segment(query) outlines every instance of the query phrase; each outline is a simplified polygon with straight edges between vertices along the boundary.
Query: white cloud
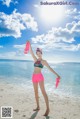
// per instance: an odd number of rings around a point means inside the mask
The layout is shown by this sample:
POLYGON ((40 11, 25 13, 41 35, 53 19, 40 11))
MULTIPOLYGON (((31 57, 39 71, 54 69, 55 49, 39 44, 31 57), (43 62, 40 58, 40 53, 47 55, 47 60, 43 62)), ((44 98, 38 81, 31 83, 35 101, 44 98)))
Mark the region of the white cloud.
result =
POLYGON ((8 58, 6 59, 10 58, 8 59, 13 58, 14 58, 16 54, 16 52, 6 52, 4 53, 0 53, 0 58, 8 58))
POLYGON ((0 59, 9 59, 22 60, 33 60, 30 54, 25 55, 24 52, 23 52, 19 50, 15 51, 13 51, 7 52, 8 51, 1 53, 0 54, 0 59))
POLYGON ((15 10, 14 10, 12 14, 8 15, 2 12, 0 12, 0 37, 1 37, 5 36, 3 37, 8 36, 12 36, 16 38, 22 37, 21 36, 21 32, 22 30, 31 29, 33 31, 38 31, 38 28, 37 23, 31 15, 26 13, 22 14, 18 12, 15 10))
POLYGON ((77 20, 80 20, 80 11, 78 10, 76 9, 78 8, 72 8, 65 11, 67 17, 77 20))
POLYGON ((59 43, 57 44, 56 42, 54 45, 54 50, 56 48, 60 50, 75 51, 76 51, 80 50, 80 44, 74 45, 75 44, 71 44, 59 43))
POLYGON ((29 56, 31 60, 30 54, 26 54, 28 55, 26 56, 24 53, 25 44, 20 44, 22 45, 15 45, 12 47, 16 49, 16 57, 21 58, 21 56, 24 60, 26 57, 28 58, 29 56))
POLYGON ((39 8, 41 6, 37 4, 32 5, 36 8, 39 8))
POLYGON ((0 48, 3 48, 3 46, 0 46, 0 48))
POLYGON ((74 24, 76 24, 76 21, 71 22, 73 23, 68 23, 66 24, 66 28, 69 30, 71 30, 74 24))
POLYGON ((61 43, 60 42, 56 43, 57 42, 53 43, 51 41, 50 45, 49 43, 45 45, 46 44, 39 45, 41 44, 36 43, 38 44, 33 44, 32 46, 35 50, 38 46, 39 47, 43 49, 43 51, 45 51, 49 52, 50 51, 51 53, 52 50, 65 51, 63 50, 68 51, 79 51, 80 49, 80 44, 76 44, 75 46, 75 44, 71 44, 61 43))
POLYGON ((25 56, 24 52, 25 44, 21 44, 23 45, 14 45, 13 48, 17 49, 16 52, 16 56, 21 57, 19 56, 24 57, 25 56))
POLYGON ((78 44, 74 45, 75 39, 75 37, 80 37, 80 21, 76 22, 74 21, 71 23, 67 23, 65 27, 63 28, 61 27, 57 28, 53 28, 46 33, 48 34, 45 34, 39 35, 33 38, 32 39, 33 47, 34 45, 35 43, 37 48, 37 46, 38 46, 48 50, 55 49, 62 50, 75 51, 80 50, 80 44, 78 44))
POLYGON ((9 7, 11 3, 17 4, 19 2, 16 0, 2 0, 2 4, 7 6, 8 7, 9 7))
POLYGON ((25 45, 26 44, 21 44, 23 45, 15 45, 12 47, 20 49, 24 49, 25 45))
POLYGON ((80 20, 80 15, 78 15, 73 17, 75 18, 73 19, 80 20))
POLYGON ((73 15, 77 13, 78 12, 77 8, 70 8, 72 9, 68 9, 64 12, 68 15, 72 15, 73 13, 73 15))

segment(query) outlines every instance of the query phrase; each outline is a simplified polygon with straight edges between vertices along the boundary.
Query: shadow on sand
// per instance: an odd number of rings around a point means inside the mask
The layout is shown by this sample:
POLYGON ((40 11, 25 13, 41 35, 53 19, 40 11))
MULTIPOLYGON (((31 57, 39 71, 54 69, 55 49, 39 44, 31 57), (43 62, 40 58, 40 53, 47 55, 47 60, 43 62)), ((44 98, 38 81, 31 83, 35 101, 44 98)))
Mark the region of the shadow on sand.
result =
POLYGON ((38 113, 38 111, 34 112, 31 116, 30 119, 35 119, 38 113))
POLYGON ((49 116, 45 116, 45 119, 50 119, 50 117, 49 116))
MULTIPOLYGON (((35 119, 39 111, 37 111, 33 113, 29 119, 35 119)), ((45 116, 45 119, 50 119, 50 117, 49 116, 45 116)))

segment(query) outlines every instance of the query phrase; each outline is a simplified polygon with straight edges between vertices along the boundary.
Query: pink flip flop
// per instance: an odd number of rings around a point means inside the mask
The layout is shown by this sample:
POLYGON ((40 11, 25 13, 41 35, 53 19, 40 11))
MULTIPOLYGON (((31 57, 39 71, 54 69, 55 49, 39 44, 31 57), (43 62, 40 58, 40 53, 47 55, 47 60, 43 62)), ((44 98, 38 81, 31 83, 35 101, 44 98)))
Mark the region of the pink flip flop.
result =
POLYGON ((27 42, 25 47, 24 52, 26 55, 29 51, 29 48, 30 44, 31 43, 27 42))
POLYGON ((60 78, 56 78, 56 81, 55 88, 57 88, 60 82, 60 78))

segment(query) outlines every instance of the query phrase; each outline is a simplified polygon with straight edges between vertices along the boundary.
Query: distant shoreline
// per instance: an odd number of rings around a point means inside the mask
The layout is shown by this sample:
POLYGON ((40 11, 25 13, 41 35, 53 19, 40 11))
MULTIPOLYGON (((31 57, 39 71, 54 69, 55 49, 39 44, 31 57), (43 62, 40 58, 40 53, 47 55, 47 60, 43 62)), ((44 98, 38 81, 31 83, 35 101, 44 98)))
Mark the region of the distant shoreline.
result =
MULTIPOLYGON (((29 62, 33 62, 33 60, 27 60, 15 59, 0 59, 0 61, 15 61, 26 62, 26 61, 29 62)), ((51 64, 54 63, 80 63, 80 62, 70 62, 72 61, 68 62, 64 61, 65 62, 53 62, 55 61, 51 62, 53 61, 47 61, 51 63, 51 64)))
POLYGON ((0 61, 20 61, 24 62, 28 61, 29 62, 34 62, 31 60, 21 60, 17 59, 19 60, 15 59, 0 59, 0 61))

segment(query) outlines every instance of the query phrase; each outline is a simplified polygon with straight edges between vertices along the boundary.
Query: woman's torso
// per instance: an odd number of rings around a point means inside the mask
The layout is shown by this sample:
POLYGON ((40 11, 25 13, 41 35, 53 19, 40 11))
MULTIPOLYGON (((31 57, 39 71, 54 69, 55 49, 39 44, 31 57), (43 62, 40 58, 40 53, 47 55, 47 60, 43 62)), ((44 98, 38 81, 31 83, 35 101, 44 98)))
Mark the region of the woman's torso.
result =
POLYGON ((40 73, 41 73, 41 71, 44 65, 43 64, 43 60, 39 61, 41 60, 37 60, 34 64, 34 72, 32 73, 37 73, 35 74, 40 73))

